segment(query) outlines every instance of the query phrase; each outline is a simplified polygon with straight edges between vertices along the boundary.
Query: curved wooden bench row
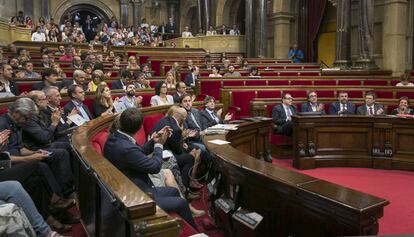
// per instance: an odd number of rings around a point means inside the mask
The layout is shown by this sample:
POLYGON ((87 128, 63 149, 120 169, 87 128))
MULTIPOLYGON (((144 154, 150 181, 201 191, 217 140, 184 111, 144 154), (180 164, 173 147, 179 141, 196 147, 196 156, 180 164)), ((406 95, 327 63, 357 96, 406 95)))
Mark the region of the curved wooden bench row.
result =
MULTIPOLYGON (((226 233, 236 236, 243 236, 247 233, 231 224, 233 211, 239 208, 243 210, 256 212, 263 216, 262 223, 254 230, 257 236, 342 236, 375 235, 378 231, 378 220, 383 214, 383 208, 390 203, 381 198, 353 190, 281 167, 256 159, 256 151, 261 149, 256 140, 268 136, 269 122, 252 122, 239 125, 238 131, 231 131, 226 135, 217 135, 205 136, 204 140, 207 148, 215 157, 216 165, 221 175, 218 186, 216 198, 221 197, 232 199, 236 204, 235 208, 224 216, 216 215, 226 233), (216 145, 208 142, 215 139, 227 140, 232 143, 225 145, 216 145), (240 190, 236 195, 234 190, 240 190)), ((250 233, 254 232, 248 227, 250 233)), ((214 204, 215 200, 209 200, 214 204)))

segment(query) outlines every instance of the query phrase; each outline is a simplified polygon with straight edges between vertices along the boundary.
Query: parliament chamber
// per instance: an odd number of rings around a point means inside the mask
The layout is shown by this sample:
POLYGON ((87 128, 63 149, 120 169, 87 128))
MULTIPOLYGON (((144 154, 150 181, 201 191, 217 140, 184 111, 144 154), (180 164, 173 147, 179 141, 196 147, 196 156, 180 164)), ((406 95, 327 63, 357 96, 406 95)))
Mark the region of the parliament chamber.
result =
MULTIPOLYGON (((25 204, 18 210, 27 216, 22 218, 30 227, 20 227, 29 236, 246 236, 376 236, 414 233, 410 185, 414 180, 414 108, 409 104, 414 98, 413 43, 414 1, 330 0, 220 0, 82 1, 51 0, 41 1, 17 0, 10 9, 0 9, 0 60, 0 184, 18 180, 33 201, 30 212, 25 204), (27 163, 38 163, 45 177, 34 172, 45 187, 33 188, 25 173, 7 175, 27 163), (67 151, 70 162, 60 168, 46 158, 58 154, 58 149, 67 151), (161 188, 174 189, 174 199, 161 200, 161 188), (59 168, 73 176, 69 184, 64 183, 59 168), (112 143, 124 146, 128 142, 125 149, 108 148, 112 143), (35 108, 26 111, 31 102, 35 108), (31 158, 40 153, 44 158, 31 158)), ((2 206, 11 203, 20 206, 5 189, 0 189, 0 218, 7 215, 2 206)), ((0 230, 0 235, 13 237, 14 228, 4 225, 0 230)))

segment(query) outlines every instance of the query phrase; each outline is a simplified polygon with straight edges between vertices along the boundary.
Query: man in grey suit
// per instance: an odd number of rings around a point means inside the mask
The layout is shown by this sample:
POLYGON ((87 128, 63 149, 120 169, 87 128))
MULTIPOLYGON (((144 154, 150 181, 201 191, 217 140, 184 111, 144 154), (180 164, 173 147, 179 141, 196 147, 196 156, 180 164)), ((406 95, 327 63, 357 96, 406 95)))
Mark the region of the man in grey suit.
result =
POLYGON ((381 115, 385 114, 385 112, 383 106, 383 105, 376 103, 376 99, 377 97, 375 93, 373 92, 367 92, 365 96, 365 104, 359 107, 358 106, 357 113, 359 115, 365 115, 370 116, 377 115, 381 115))
POLYGON ((282 104, 273 107, 272 112, 272 117, 273 121, 277 126, 276 130, 274 132, 277 134, 285 135, 287 136, 291 136, 293 131, 293 124, 291 120, 291 116, 296 114, 296 107, 292 105, 293 97, 288 93, 283 93, 282 96, 282 104))

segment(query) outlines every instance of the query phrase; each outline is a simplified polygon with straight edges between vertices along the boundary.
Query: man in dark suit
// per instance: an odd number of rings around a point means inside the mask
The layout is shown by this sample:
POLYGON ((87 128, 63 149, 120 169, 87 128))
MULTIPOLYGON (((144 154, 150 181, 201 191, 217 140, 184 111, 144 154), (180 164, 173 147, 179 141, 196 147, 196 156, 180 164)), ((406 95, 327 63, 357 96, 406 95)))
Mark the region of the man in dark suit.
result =
POLYGON ((310 91, 307 95, 308 102, 302 104, 301 108, 301 112, 321 112, 322 114, 326 114, 324 107, 324 104, 318 102, 317 95, 318 94, 314 91, 310 91))
POLYGON ((13 80, 13 71, 12 67, 8 64, 4 63, 0 63, 0 81, 2 85, 1 87, 0 85, 0 92, 7 92, 12 94, 19 97, 20 93, 19 89, 16 84, 13 80))
POLYGON ((204 107, 205 107, 200 113, 200 119, 202 130, 206 129, 217 124, 221 124, 230 121, 232 114, 228 113, 225 116, 224 121, 221 117, 222 113, 222 109, 218 110, 216 114, 215 109, 215 98, 212 96, 207 96, 204 100, 204 107))
POLYGON ((91 120, 94 118, 90 112, 88 108, 83 102, 85 99, 85 92, 83 88, 79 85, 75 84, 77 85, 73 85, 69 86, 68 91, 67 93, 71 100, 64 107, 64 113, 66 116, 70 113, 71 113, 74 108, 76 108, 78 112, 78 114, 82 117, 87 121, 91 120))
POLYGON ((169 18, 168 24, 166 25, 165 29, 166 33, 176 34, 177 32, 176 28, 176 24, 172 18, 169 18))
POLYGON ((147 174, 155 174, 160 172, 162 161, 163 146, 171 134, 171 128, 166 126, 159 130, 159 132, 153 134, 152 139, 142 147, 136 144, 134 137, 141 127, 143 122, 143 116, 139 109, 135 108, 129 108, 120 115, 119 122, 120 129, 110 134, 104 147, 104 156, 142 190, 153 194, 155 203, 167 212, 176 212, 191 225, 195 228, 197 228, 186 200, 180 198, 178 190, 171 187, 155 187, 147 174), (145 156, 152 152, 152 158, 145 156))
POLYGON ((283 93, 282 96, 282 104, 273 107, 272 112, 272 117, 273 121, 277 126, 276 130, 274 131, 276 134, 280 134, 288 136, 291 136, 293 131, 293 124, 291 120, 291 116, 296 114, 296 107, 292 105, 293 99, 293 97, 288 93, 283 93))
POLYGON ((176 91, 173 95, 174 104, 175 103, 180 103, 181 96, 185 94, 186 92, 186 84, 183 82, 177 82, 175 86, 176 90, 176 91))
MULTIPOLYGON (((66 90, 72 85, 79 85, 84 89, 82 90, 87 90, 87 82, 85 81, 86 75, 86 74, 84 71, 80 70, 75 70, 73 74, 73 79, 71 80, 67 80, 63 81, 63 87, 67 89, 66 90)), ((62 90, 62 92, 66 92, 64 91, 62 90)))
POLYGON ((185 78, 184 82, 188 88, 189 87, 194 88, 197 80, 198 79, 199 71, 199 67, 195 66, 190 69, 191 73, 187 74, 185 78))
POLYGON ((339 92, 338 98, 338 102, 334 102, 330 105, 330 109, 329 114, 337 115, 338 114, 355 114, 355 105, 350 102, 349 101, 348 93, 346 92, 339 92))
POLYGON ((59 88, 60 90, 63 86, 62 83, 58 83, 57 81, 58 77, 58 73, 54 70, 49 68, 47 68, 43 71, 42 76, 42 82, 37 83, 32 86, 33 90, 42 90, 44 87, 49 86, 55 86, 59 88))
POLYGON ((21 128, 26 126, 29 121, 37 112, 37 108, 34 102, 29 98, 19 98, 10 106, 7 114, 0 116, 0 132, 6 129, 10 131, 9 141, 5 149, 10 155, 12 162, 42 161, 47 164, 52 171, 55 178, 58 184, 57 190, 53 190, 65 196, 70 196, 73 192, 73 175, 71 171, 71 167, 69 154, 64 149, 48 149, 48 151, 39 149, 32 150, 25 147, 22 138, 22 133, 21 128))
POLYGON ((365 96, 365 104, 359 107, 358 106, 357 113, 359 115, 365 115, 369 116, 376 115, 381 115, 385 114, 383 107, 381 104, 376 103, 376 97, 377 99, 376 93, 372 92, 367 92, 365 96))
POLYGON ((129 84, 132 80, 132 76, 130 72, 126 70, 124 70, 121 72, 121 76, 119 80, 112 83, 111 89, 120 89, 125 90, 128 83, 129 84))

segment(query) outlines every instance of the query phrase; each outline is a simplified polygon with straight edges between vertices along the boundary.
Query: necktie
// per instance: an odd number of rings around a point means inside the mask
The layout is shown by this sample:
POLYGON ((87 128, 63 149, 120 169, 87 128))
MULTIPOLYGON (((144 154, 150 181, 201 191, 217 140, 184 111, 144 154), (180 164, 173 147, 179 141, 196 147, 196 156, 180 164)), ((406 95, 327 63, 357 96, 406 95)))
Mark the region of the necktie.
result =
POLYGON ((196 126, 200 129, 200 127, 196 120, 194 115, 192 114, 194 113, 190 113, 192 119, 196 126))
POLYGON ((346 111, 347 110, 346 105, 347 104, 341 104, 342 108, 341 111, 346 111))
POLYGON ((373 108, 371 107, 369 107, 369 113, 370 115, 374 115, 373 108))
POLYGON ((291 119, 290 118, 292 114, 290 108, 286 108, 286 113, 287 119, 291 119))
POLYGON ((213 110, 211 113, 212 118, 218 123, 219 123, 219 119, 218 118, 215 114, 213 110))

